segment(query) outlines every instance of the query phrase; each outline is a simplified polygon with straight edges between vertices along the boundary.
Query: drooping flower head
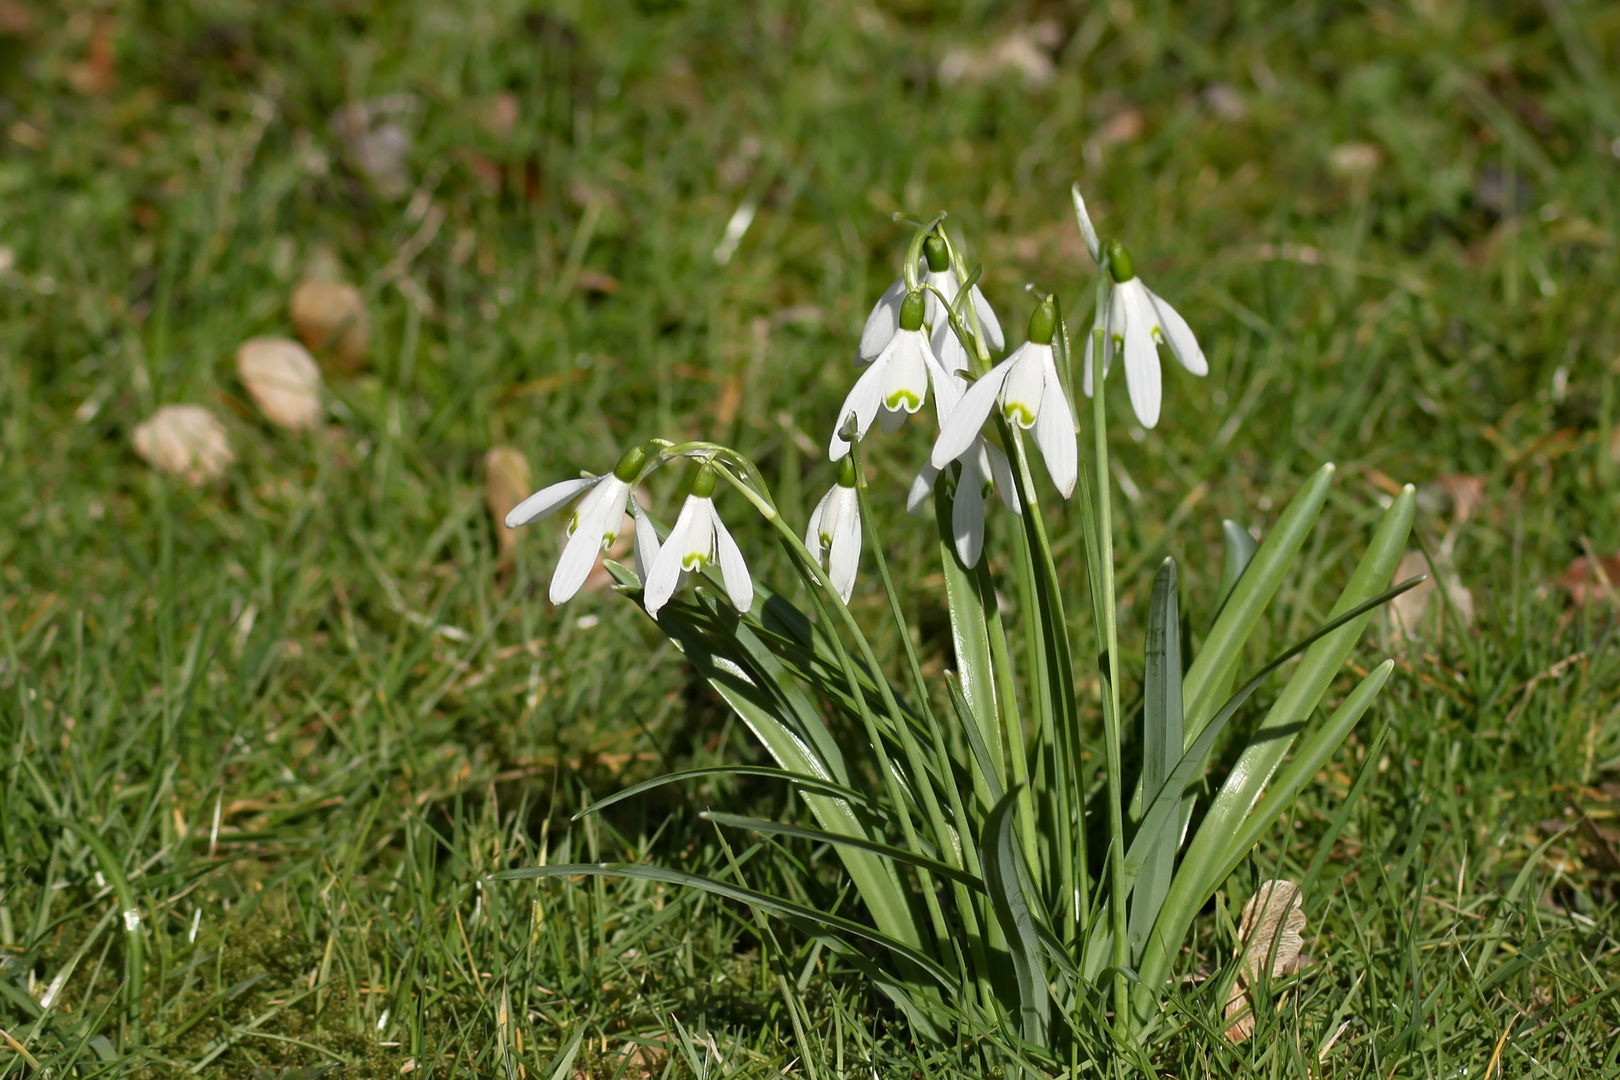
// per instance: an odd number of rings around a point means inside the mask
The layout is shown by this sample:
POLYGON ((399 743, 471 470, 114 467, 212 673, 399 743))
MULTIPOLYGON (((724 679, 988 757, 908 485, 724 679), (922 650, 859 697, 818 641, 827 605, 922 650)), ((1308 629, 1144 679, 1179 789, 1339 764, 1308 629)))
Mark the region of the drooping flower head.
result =
POLYGON ((925 401, 931 380, 936 386, 950 377, 935 355, 924 327, 925 294, 919 290, 908 293, 900 305, 898 328, 849 393, 840 409, 829 448, 830 460, 838 461, 849 453, 849 442, 844 435, 845 428, 853 416, 855 436, 865 437, 874 420, 881 418, 881 426, 887 432, 896 431, 907 415, 917 412, 925 401))
POLYGON ((1078 454, 1073 417, 1058 371, 1052 345, 1057 316, 1054 302, 1049 297, 1038 305, 1030 320, 1028 340, 968 389, 945 423, 929 459, 936 470, 969 453, 993 407, 998 403, 1007 422, 1032 433, 1040 450, 1054 484, 1066 498, 1072 494, 1078 473, 1078 454))
POLYGON ((749 611, 753 600, 753 588, 750 575, 740 550, 712 504, 717 475, 714 465, 705 462, 693 474, 689 493, 675 523, 651 564, 644 579, 643 603, 648 613, 654 617, 692 573, 718 563, 727 598, 739 612, 749 611))
POLYGON ((804 543, 814 559, 826 571, 829 582, 847 604, 853 590, 862 546, 862 530, 853 457, 847 456, 840 460, 837 481, 818 503, 811 514, 804 543))
MULTIPOLYGON (((1106 317, 1106 331, 1115 350, 1123 350, 1127 385, 1134 413, 1145 428, 1155 428, 1161 412, 1162 376, 1156 345, 1165 343, 1178 361, 1193 374, 1201 377, 1209 371, 1206 359, 1187 322, 1168 303, 1148 289, 1134 271, 1134 263, 1127 249, 1117 240, 1109 240, 1105 247, 1108 269, 1115 284, 1109 292, 1106 317)), ((1087 335, 1083 387, 1088 397, 1092 394, 1093 349, 1091 335, 1087 335)), ((1109 357, 1105 356, 1104 376, 1109 357)))
POLYGON ((640 507, 631 499, 633 489, 648 458, 644 447, 635 446, 625 451, 610 473, 561 481, 532 494, 512 509, 505 519, 507 528, 515 528, 544 519, 584 492, 568 521, 568 539, 550 584, 550 598, 553 604, 562 604, 574 596, 588 577, 600 552, 610 547, 617 538, 628 504, 632 504, 638 520, 642 517, 640 507))

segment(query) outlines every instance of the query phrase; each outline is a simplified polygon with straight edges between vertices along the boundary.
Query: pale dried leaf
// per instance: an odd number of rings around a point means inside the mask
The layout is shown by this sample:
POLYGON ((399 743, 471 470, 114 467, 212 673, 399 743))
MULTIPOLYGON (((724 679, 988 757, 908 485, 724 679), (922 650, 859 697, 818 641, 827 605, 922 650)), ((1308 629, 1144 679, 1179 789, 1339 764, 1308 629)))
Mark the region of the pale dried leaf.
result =
POLYGON ((342 145, 348 162, 355 170, 369 179, 380 194, 389 199, 400 198, 410 189, 408 158, 412 145, 412 137, 400 121, 414 115, 418 109, 417 99, 405 93, 341 106, 331 117, 330 128, 342 145))
POLYGON ((289 312, 298 336, 312 352, 331 359, 342 369, 350 371, 357 369, 365 363, 369 350, 371 330, 369 317, 362 295, 353 285, 341 281, 313 278, 298 284, 290 298, 289 312))
MULTIPOLYGON (((1432 603, 1438 586, 1428 560, 1422 551, 1414 550, 1404 554, 1392 579, 1399 583, 1418 575, 1429 575, 1428 580, 1395 598, 1391 603, 1391 614, 1401 634, 1407 638, 1422 637, 1424 619, 1430 616, 1432 603)), ((1455 572, 1442 565, 1440 575, 1446 591, 1446 599, 1459 621, 1466 627, 1474 622, 1475 610, 1472 594, 1455 572)))
POLYGON ((1575 604, 1582 606, 1593 601, 1613 603, 1620 594, 1620 554, 1600 555, 1595 567, 1586 556, 1579 556, 1571 562, 1560 579, 1560 583, 1569 593, 1575 604))
POLYGON ((986 82, 1006 74, 1019 74, 1027 90, 1036 91, 1048 85, 1057 73, 1051 52, 1062 40, 1062 30, 1056 23, 1042 20, 1015 28, 985 48, 956 47, 947 51, 939 63, 939 80, 948 85, 960 82, 973 84, 986 82))
POLYGON ((1333 173, 1351 179, 1363 180, 1371 176, 1382 162, 1382 153, 1376 145, 1364 142, 1351 142, 1335 146, 1330 152, 1328 164, 1333 173))
POLYGON ((517 542, 518 532, 504 527, 505 518, 518 503, 533 491, 528 459, 517 449, 507 446, 495 446, 488 451, 485 458, 485 490, 486 504, 496 524, 496 534, 501 560, 506 561, 517 542))
POLYGON ((237 352, 237 370, 240 379, 265 417, 278 426, 291 430, 303 430, 315 427, 322 418, 322 380, 318 366, 305 348, 296 341, 279 337, 257 337, 244 342, 237 352))
POLYGON ((1244 908, 1239 929, 1240 942, 1236 954, 1242 960, 1238 977, 1234 983, 1225 1008, 1225 1017, 1230 1022, 1225 1034, 1234 1042, 1246 1041, 1254 1032, 1253 1003, 1250 988, 1261 981, 1268 968, 1272 979, 1297 971, 1300 960, 1306 917, 1302 909, 1303 898, 1298 886, 1290 881, 1278 879, 1262 882, 1244 908))
POLYGON ((218 477, 234 459, 224 428, 211 412, 198 405, 169 405, 161 408, 133 431, 133 443, 137 454, 160 471, 182 477, 192 485, 200 485, 218 477))

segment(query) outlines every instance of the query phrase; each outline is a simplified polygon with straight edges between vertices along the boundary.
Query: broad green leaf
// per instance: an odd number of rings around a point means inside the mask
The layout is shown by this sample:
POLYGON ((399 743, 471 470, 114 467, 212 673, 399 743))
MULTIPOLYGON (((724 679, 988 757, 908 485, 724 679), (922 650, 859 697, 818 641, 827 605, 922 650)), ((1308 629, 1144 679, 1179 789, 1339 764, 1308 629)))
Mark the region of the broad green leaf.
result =
POLYGON ((1222 867, 1214 876, 1223 881, 1236 867, 1271 825, 1335 752, 1371 705, 1393 669, 1394 661, 1386 660, 1364 678, 1324 723, 1312 731, 1295 755, 1268 786, 1265 795, 1249 814, 1227 848, 1222 867))
POLYGON ((1222 574, 1217 591, 1217 618, 1259 549, 1257 543, 1246 529, 1230 518, 1221 521, 1224 543, 1224 554, 1222 574))
POLYGON ((986 886, 994 912, 1006 938, 1019 993, 1021 1022, 1024 1039, 1043 1046, 1050 1021, 1050 1000, 1044 971, 1042 944, 1024 882, 1027 873, 1022 869, 1022 851, 1014 836, 1013 818, 1018 792, 1015 788, 1003 796, 991 811, 981 836, 981 854, 986 886))
POLYGON ((758 907, 762 911, 782 917, 797 919, 846 935, 878 944, 915 965, 948 992, 955 993, 959 988, 948 972, 933 959, 909 944, 855 921, 823 912, 783 899, 704 876, 662 867, 628 863, 586 863, 520 868, 491 874, 493 880, 523 880, 581 876, 597 876, 636 879, 689 887, 758 907))
MULTIPOLYGON (((1224 852, 1290 747, 1297 732, 1321 700, 1352 649, 1359 642, 1372 608, 1390 597, 1391 589, 1377 595, 1391 576, 1405 547, 1413 516, 1414 489, 1409 485, 1387 510, 1364 555, 1332 610, 1331 632, 1320 636, 1307 650, 1211 804, 1182 861, 1182 865, 1146 947, 1140 969, 1149 997, 1139 999, 1139 1008, 1148 1008, 1190 921, 1218 885, 1224 852)), ((1247 574, 1237 590, 1240 595, 1251 577, 1247 574)))
POLYGON ((1185 724, 1184 739, 1190 744, 1216 712, 1218 702, 1229 686, 1248 639, 1286 575, 1320 511, 1335 473, 1332 463, 1323 465, 1290 503, 1241 576, 1184 679, 1185 724))
MULTIPOLYGON (((1006 788, 1005 766, 1006 753, 992 665, 990 636, 985 609, 996 601, 981 592, 979 575, 960 564, 951 531, 952 501, 946 483, 935 484, 935 508, 939 554, 944 580, 958 675, 964 696, 972 707, 968 715, 978 724, 978 739, 987 749, 997 785, 1006 788)), ((996 801, 988 786, 976 783, 976 793, 983 806, 991 806, 996 801)))
MULTIPOLYGON (((1183 753, 1182 675, 1178 578, 1174 560, 1166 557, 1155 576, 1149 603, 1144 682, 1142 790, 1158 792, 1183 753)), ((1130 902, 1128 936, 1131 958, 1136 961, 1170 885, 1181 837, 1180 816, 1170 814, 1154 836, 1142 837, 1148 844, 1141 868, 1134 880, 1130 902)))

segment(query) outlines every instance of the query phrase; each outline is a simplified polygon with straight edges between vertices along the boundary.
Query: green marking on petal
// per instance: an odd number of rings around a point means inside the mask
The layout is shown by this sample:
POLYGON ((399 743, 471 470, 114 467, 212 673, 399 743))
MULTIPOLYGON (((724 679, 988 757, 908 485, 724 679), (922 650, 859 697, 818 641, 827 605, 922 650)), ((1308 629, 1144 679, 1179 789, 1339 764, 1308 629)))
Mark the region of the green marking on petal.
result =
POLYGON ((707 566, 710 560, 705 554, 699 553, 693 553, 683 557, 682 564, 683 569, 690 572, 695 572, 707 566))
POLYGON ((1021 428, 1028 429, 1032 427, 1036 421, 1036 414, 1022 403, 1014 402, 1004 403, 1003 409, 1004 415, 1008 421, 1018 424, 1021 428))
POLYGON ((903 408, 907 413, 914 413, 919 409, 922 403, 920 398, 908 390, 898 390, 885 401, 886 407, 892 411, 899 411, 903 408))

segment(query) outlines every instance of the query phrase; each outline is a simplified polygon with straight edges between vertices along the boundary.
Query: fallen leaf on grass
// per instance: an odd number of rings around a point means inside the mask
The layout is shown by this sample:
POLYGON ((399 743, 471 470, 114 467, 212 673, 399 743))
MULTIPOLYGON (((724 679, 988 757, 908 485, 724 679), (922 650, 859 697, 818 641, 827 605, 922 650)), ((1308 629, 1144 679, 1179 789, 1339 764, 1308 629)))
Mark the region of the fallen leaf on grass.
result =
POLYGON ((962 82, 973 84, 986 82, 1008 73, 1021 75, 1026 89, 1034 92, 1050 84, 1057 70, 1051 52, 1062 41, 1062 29, 1054 22, 1043 20, 1016 28, 983 49, 956 47, 947 51, 939 63, 939 79, 946 85, 962 82))
POLYGON ((322 417, 322 380, 318 366, 305 348, 294 340, 278 337, 257 337, 244 342, 237 352, 237 368, 240 379, 265 417, 278 426, 290 430, 303 430, 315 427, 322 417))
POLYGON ((519 450, 508 446, 495 446, 488 451, 485 458, 485 492, 486 504, 496 524, 495 530, 501 564, 508 562, 517 542, 518 531, 504 527, 505 518, 513 508, 533 491, 528 460, 519 450))
POLYGON ((1560 579, 1560 585, 1567 590, 1576 606, 1583 606, 1592 600, 1613 601, 1620 589, 1620 554, 1599 556, 1596 571, 1586 556, 1579 556, 1571 562, 1560 579))
MULTIPOLYGON (((1393 580, 1399 582, 1421 575, 1429 575, 1428 580, 1402 594, 1391 601, 1391 615, 1406 638, 1422 637, 1424 619, 1428 615, 1438 587, 1428 560, 1422 551, 1414 550, 1406 553, 1398 564, 1393 580)), ((1464 626, 1472 625, 1474 617, 1474 604, 1472 595, 1454 572, 1442 567, 1440 573, 1444 580, 1447 601, 1464 626)))
POLYGON ((133 434, 134 447, 138 455, 159 471, 182 477, 192 485, 200 485, 217 478, 234 459, 224 428, 211 412, 198 405, 169 405, 161 408, 151 417, 136 427, 133 434))
POLYGON ((368 356, 371 330, 368 312, 358 289, 345 282, 320 278, 302 281, 295 289, 290 299, 289 314, 299 337, 313 353, 330 359, 343 372, 353 372, 363 366, 368 356))
POLYGON ((412 145, 411 135, 399 121, 416 113, 419 104, 413 95, 397 94, 342 106, 331 115, 330 128, 343 146, 345 158, 352 168, 370 180, 380 194, 389 199, 400 198, 411 188, 407 161, 412 145))
POLYGON ((1230 1022, 1225 1032, 1232 1042, 1246 1041, 1254 1032, 1253 1000, 1249 989, 1264 981, 1262 974, 1269 967, 1271 979, 1294 973, 1299 968, 1306 917, 1302 909, 1302 895, 1296 883, 1280 879, 1263 882, 1244 907, 1239 932, 1240 943, 1235 954, 1243 959, 1239 974, 1232 987, 1225 1009, 1225 1018, 1230 1022))

